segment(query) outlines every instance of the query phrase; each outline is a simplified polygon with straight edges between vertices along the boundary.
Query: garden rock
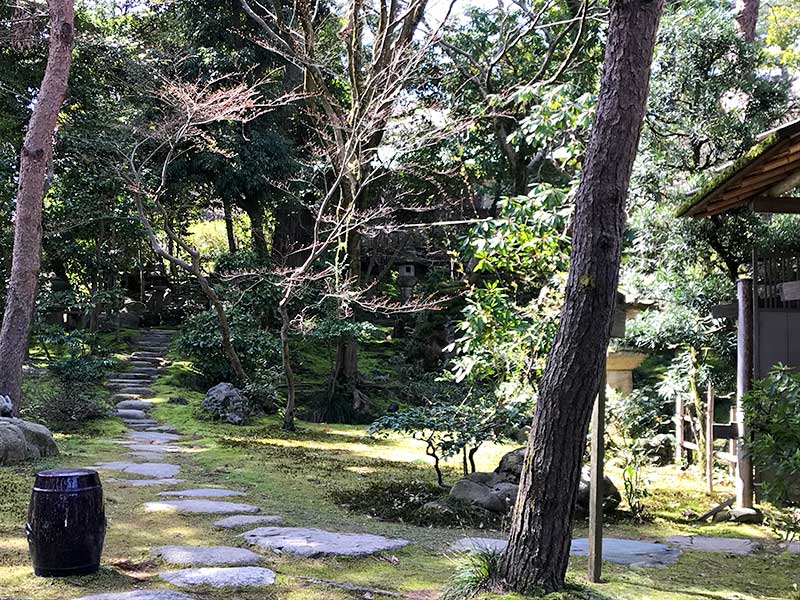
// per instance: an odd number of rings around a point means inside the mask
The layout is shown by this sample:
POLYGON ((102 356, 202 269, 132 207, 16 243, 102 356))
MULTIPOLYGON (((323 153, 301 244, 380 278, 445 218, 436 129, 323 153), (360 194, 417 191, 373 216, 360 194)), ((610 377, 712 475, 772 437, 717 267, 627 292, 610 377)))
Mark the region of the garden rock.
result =
POLYGON ((195 600, 195 598, 184 593, 166 590, 135 590, 137 591, 108 593, 81 597, 74 600, 195 600))
POLYGON ((189 513, 222 514, 245 513, 256 513, 260 511, 259 507, 247 504, 222 501, 202 500, 177 500, 173 501, 167 501, 149 502, 145 503, 145 510, 148 512, 168 512, 189 513))
POLYGON ((214 525, 218 527, 227 529, 245 526, 249 526, 258 524, 273 523, 279 523, 283 520, 281 516, 258 515, 235 515, 215 521, 214 525))
POLYGON ((143 420, 148 418, 146 413, 142 410, 124 409, 119 409, 115 411, 115 415, 124 419, 135 420, 143 420))
POLYGON ((259 587, 273 585, 277 576, 273 571, 260 567, 206 567, 187 569, 160 574, 161 578, 170 583, 177 586, 192 586, 207 585, 213 587, 259 587))
POLYGON ((13 417, 13 404, 9 396, 5 395, 0 395, 0 417, 13 417))
MULTIPOLYGON (((524 447, 512 451, 503 456, 495 472, 476 472, 457 482, 449 491, 449 499, 459 503, 465 503, 498 514, 508 513, 515 503, 525 452, 524 447)), ((577 515, 588 515, 590 484, 590 471, 586 467, 582 470, 576 503, 577 515)), ((621 503, 621 495, 610 478, 604 477, 604 510, 613 510, 621 503)))
POLYGON ((58 449, 50 431, 45 426, 11 417, 0 417, 0 465, 5 465, 57 455, 58 449))
POLYGON ((244 424, 254 413, 251 404, 242 392, 229 383, 221 383, 209 389, 201 405, 202 409, 219 419, 235 425, 244 424))
POLYGON ((402 539, 391 539, 380 536, 368 534, 344 533, 331 532, 313 528, 271 527, 262 527, 240 534, 251 543, 262 548, 308 557, 324 555, 357 556, 365 556, 378 552, 399 549, 410 543, 402 539))
POLYGON ((158 495, 165 496, 194 497, 220 497, 241 496, 245 496, 246 494, 242 492, 218 488, 201 488, 178 491, 172 491, 162 492, 158 495))
POLYGON ((734 522, 748 524, 761 524, 764 518, 763 514, 759 509, 751 508, 735 508, 728 511, 729 520, 734 522))
POLYGON ((183 439, 184 437, 176 434, 157 432, 131 432, 126 435, 130 438, 137 442, 143 442, 145 441, 153 443, 176 441, 183 439))
POLYGON ((179 565, 207 566, 226 565, 245 565, 258 563, 262 560, 261 556, 249 550, 243 548, 224 546, 164 546, 152 549, 151 555, 155 558, 159 558, 169 563, 179 565))

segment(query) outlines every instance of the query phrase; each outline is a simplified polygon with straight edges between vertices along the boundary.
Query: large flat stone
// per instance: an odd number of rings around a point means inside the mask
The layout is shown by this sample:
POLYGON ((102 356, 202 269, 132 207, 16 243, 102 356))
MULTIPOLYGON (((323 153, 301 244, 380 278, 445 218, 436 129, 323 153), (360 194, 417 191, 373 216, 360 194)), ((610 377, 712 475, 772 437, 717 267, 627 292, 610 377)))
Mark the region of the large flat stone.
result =
POLYGON ((198 488, 186 490, 161 492, 159 495, 164 496, 197 497, 205 498, 218 497, 245 496, 245 493, 237 491, 218 488, 198 488))
POLYGON ((151 377, 137 372, 131 371, 112 373, 109 377, 109 381, 120 381, 139 380, 144 378, 151 379, 151 377))
POLYGON ((173 426, 163 425, 158 425, 160 426, 148 427, 145 431, 152 432, 158 432, 177 433, 177 429, 173 426))
POLYGON ((115 483, 125 486, 138 487, 165 486, 163 485, 178 485, 184 483, 183 479, 170 478, 156 479, 139 479, 135 480, 110 478, 105 480, 106 482, 115 483))
POLYGON ((135 590, 137 591, 107 593, 82 597, 73 600, 195 600, 194 597, 181 592, 166 590, 135 590))
POLYGON ((157 424, 158 421, 151 419, 122 419, 124 424, 142 428, 150 427, 157 424))
POLYGON ((272 524, 282 522, 282 517, 271 515, 235 515, 215 521, 214 525, 221 528, 234 528, 259 524, 271 523, 272 524))
POLYGON ((247 504, 222 501, 196 499, 190 500, 181 500, 149 502, 145 503, 145 510, 149 512, 165 512, 219 514, 248 513, 256 513, 260 511, 259 507, 247 504))
POLYGON ((378 552, 397 549, 409 544, 407 540, 387 538, 370 534, 345 533, 331 532, 313 528, 271 527, 261 527, 239 535, 251 543, 262 548, 287 552, 300 556, 338 555, 347 556, 364 556, 378 552))
POLYGON ((166 455, 162 453, 141 451, 142 452, 132 452, 124 453, 125 456, 130 456, 139 459, 150 461, 163 461, 166 455))
POLYGON ((262 558, 259 554, 243 548, 224 546, 163 546, 152 549, 151 555, 171 564, 180 565, 203 566, 236 565, 247 565, 260 563, 262 558))
POLYGON ((177 586, 193 586, 206 585, 214 587, 260 587, 274 584, 276 576, 274 572, 266 568, 249 566, 251 567, 210 567, 186 569, 160 574, 161 578, 170 583, 177 586))
POLYGON ((125 442, 121 442, 121 444, 134 451, 154 452, 165 453, 181 453, 188 452, 190 449, 179 446, 160 443, 147 443, 125 442))
POLYGON ((668 536, 665 541, 687 550, 693 550, 711 552, 720 552, 730 554, 744 555, 753 553, 762 547, 759 543, 751 540, 738 538, 722 538, 703 536, 682 535, 668 536))
MULTIPOLYGON (((681 551, 664 544, 634 540, 611 538, 604 538, 603 543, 603 560, 614 563, 635 566, 663 566, 674 563, 680 555, 681 551)), ((482 549, 487 549, 499 552, 505 551, 507 544, 506 540, 493 538, 464 538, 452 544, 449 550, 463 552, 467 552, 482 549)), ((575 556, 588 556, 588 538, 579 538, 572 541, 570 553, 575 556)))
POLYGON ((180 472, 180 466, 166 463, 136 463, 125 461, 115 461, 111 462, 98 462, 95 468, 103 470, 109 470, 132 474, 142 475, 154 478, 172 478, 180 472))

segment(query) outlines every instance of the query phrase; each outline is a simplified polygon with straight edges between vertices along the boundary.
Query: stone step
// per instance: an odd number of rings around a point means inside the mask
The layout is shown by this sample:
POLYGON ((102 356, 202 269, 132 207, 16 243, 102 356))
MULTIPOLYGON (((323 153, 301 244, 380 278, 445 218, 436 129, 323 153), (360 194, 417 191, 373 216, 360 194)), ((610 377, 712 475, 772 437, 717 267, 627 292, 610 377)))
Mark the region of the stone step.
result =
POLYGON ((153 398, 156 394, 154 390, 148 387, 140 386, 127 386, 119 389, 117 393, 120 394, 125 394, 136 395, 142 398, 153 398))
POLYGON ((117 409, 114 413, 115 415, 124 419, 131 420, 144 420, 149 419, 147 415, 144 411, 140 410, 128 409, 117 409))
POLYGON ((127 425, 130 428, 137 430, 146 430, 152 426, 157 425, 158 421, 151 419, 131 420, 133 419, 123 419, 123 423, 127 425))
POLYGON ((158 574, 161 579, 173 585, 181 587, 206 586, 214 588, 231 588, 264 587, 274 585, 277 575, 271 570, 263 567, 251 566, 239 566, 237 567, 205 567, 189 568, 158 574))
POLYGON ((115 407, 119 410, 124 409, 131 409, 136 410, 147 411, 153 408, 153 404, 150 402, 142 400, 124 400, 117 403, 115 407))
POLYGON ((138 350, 131 354, 132 357, 141 358, 154 358, 161 359, 163 358, 163 354, 159 352, 138 350))
POLYGON ((123 372, 113 373, 109 375, 109 381, 114 380, 123 380, 140 379, 143 375, 140 373, 132 370, 128 372, 123 372))
POLYGON ((137 401, 143 399, 137 394, 113 394, 110 399, 113 404, 115 405, 123 401, 137 401))
POLYGON ((248 504, 224 501, 196 499, 180 500, 149 502, 145 502, 145 512, 176 512, 182 514, 198 513, 199 514, 224 514, 247 513, 255 513, 260 512, 260 508, 256 506, 248 504))
POLYGON ((259 554, 243 548, 223 546, 163 546, 151 549, 151 556, 171 564, 199 566, 226 565, 243 565, 260 563, 263 559, 259 554))
POLYGON ((132 357, 125 362, 133 367, 158 367, 162 365, 163 359, 158 358, 154 358, 132 357))
POLYGON ((129 373, 139 375, 143 375, 156 376, 164 373, 165 371, 162 369, 151 366, 136 366, 129 371, 129 373))

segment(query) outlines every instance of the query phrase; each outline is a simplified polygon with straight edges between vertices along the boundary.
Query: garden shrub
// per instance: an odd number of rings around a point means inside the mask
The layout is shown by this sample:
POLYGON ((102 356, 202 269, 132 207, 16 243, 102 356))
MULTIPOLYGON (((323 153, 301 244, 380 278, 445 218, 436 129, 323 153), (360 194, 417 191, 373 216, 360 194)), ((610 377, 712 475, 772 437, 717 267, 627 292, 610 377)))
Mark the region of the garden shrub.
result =
MULTIPOLYGON (((235 379, 228 360, 223 351, 216 313, 210 310, 197 314, 187 320, 177 338, 177 346, 180 352, 192 359, 196 368, 204 375, 203 385, 209 386, 224 381, 231 381, 235 379)), ((232 342, 246 373, 253 377, 258 373, 280 364, 280 341, 275 335, 258 327, 253 321, 253 317, 238 307, 228 310, 228 318, 231 326, 232 342)))
POLYGON ((115 361, 111 358, 92 356, 71 356, 60 359, 56 359, 50 362, 49 369, 63 381, 68 382, 81 382, 85 383, 102 381, 115 365, 115 361))
POLYGON ((800 375, 779 364, 772 369, 765 379, 754 382, 753 390, 744 397, 745 414, 753 435, 749 445, 755 468, 763 479, 762 492, 769 501, 779 506, 790 507, 800 506, 800 375))
POLYGON ((74 380, 53 382, 38 380, 25 387, 25 400, 21 408, 21 418, 43 424, 53 431, 70 431, 78 429, 88 421, 106 416, 110 408, 105 394, 98 386, 88 383, 74 380))

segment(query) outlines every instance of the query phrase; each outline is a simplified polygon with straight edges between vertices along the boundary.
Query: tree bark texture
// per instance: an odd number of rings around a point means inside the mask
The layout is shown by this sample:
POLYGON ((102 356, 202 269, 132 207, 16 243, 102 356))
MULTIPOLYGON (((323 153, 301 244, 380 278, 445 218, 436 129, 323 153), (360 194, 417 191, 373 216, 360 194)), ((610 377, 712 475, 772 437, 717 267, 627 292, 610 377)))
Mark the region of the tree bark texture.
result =
POLYGON ((290 342, 289 335, 290 319, 285 302, 281 302, 279 306, 279 310, 281 317, 281 329, 280 333, 281 343, 282 364, 287 385, 287 397, 282 428, 286 431, 295 431, 295 423, 294 419, 296 407, 296 389, 294 373, 291 365, 290 342))
POLYGON ((754 41, 760 4, 760 0, 736 0, 735 7, 735 17, 739 33, 743 40, 750 42, 754 41))
POLYGON ((558 331, 543 374, 511 528, 508 548, 500 571, 507 589, 522 593, 553 592, 563 588, 570 550, 571 528, 590 415, 598 389, 609 339, 617 284, 627 193, 645 108, 652 57, 663 0, 611 0, 608 36, 596 115, 577 194, 571 262, 558 331))
POLYGON ((67 91, 74 35, 74 8, 72 0, 49 0, 50 40, 46 69, 31 117, 21 151, 19 178, 15 212, 13 257, 0 338, 0 394, 11 396, 16 414, 21 400, 22 366, 27 350, 29 331, 35 304, 37 283, 40 269, 42 234, 42 210, 47 176, 52 159, 54 135, 59 112, 67 91))
POLYGON ((226 233, 229 251, 231 254, 237 252, 237 245, 234 227, 234 222, 232 212, 232 208, 230 200, 226 198, 227 199, 223 199, 223 208, 226 233))

